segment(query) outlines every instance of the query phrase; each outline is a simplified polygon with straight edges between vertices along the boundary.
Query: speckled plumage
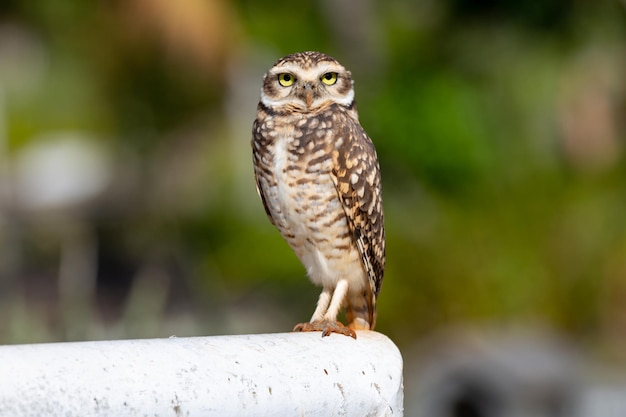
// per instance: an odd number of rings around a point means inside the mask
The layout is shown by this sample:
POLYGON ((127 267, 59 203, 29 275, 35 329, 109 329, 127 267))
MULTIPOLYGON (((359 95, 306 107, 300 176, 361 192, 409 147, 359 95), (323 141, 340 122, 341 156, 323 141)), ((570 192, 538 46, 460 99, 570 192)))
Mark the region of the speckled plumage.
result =
POLYGON ((336 321, 339 310, 345 305, 349 329, 374 329, 376 317, 376 299, 380 291, 385 265, 385 246, 380 171, 374 146, 358 121, 351 74, 332 57, 318 52, 304 52, 286 56, 278 61, 265 75, 256 119, 254 123, 252 144, 255 177, 258 191, 270 221, 277 227, 305 267, 311 280, 324 288, 310 322, 296 326, 296 330, 322 330, 324 335, 334 331, 355 336, 353 330, 343 331, 336 321), (279 80, 282 74, 287 74, 286 80, 279 80))

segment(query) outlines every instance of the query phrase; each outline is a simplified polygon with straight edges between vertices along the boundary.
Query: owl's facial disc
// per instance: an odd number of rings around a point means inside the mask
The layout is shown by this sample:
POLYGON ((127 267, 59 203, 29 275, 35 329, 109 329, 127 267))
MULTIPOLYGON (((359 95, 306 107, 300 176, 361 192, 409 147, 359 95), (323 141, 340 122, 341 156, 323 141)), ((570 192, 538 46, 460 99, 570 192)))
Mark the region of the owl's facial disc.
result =
POLYGON ((264 79, 264 86, 261 97, 262 103, 267 106, 276 110, 287 107, 293 111, 304 112, 312 111, 334 103, 348 107, 352 105, 354 98, 350 73, 338 63, 331 61, 325 61, 312 65, 301 65, 297 63, 289 62, 276 66, 267 73, 264 79))

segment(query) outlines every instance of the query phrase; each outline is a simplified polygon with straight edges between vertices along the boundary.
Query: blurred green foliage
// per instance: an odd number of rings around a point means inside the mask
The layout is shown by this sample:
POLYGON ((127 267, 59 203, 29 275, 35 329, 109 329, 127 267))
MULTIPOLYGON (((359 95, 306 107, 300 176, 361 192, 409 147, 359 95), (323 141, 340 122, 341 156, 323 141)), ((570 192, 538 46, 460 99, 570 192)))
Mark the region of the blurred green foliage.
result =
POLYGON ((382 169, 388 246, 388 267, 380 299, 378 329, 404 345, 444 325, 473 322, 545 323, 579 338, 613 339, 626 331, 626 219, 626 176, 624 158, 626 91, 626 45, 625 4, 614 0, 521 2, 501 0, 319 2, 186 0, 181 2, 25 2, 14 0, 0 5, 0 85, 6 133, 4 163, 16 164, 22 151, 46 139, 49 132, 78 131, 105 145, 110 155, 110 184, 94 201, 53 211, 29 209, 9 200, 2 207, 0 253, 3 279, 1 342, 233 332, 282 331, 310 316, 318 293, 291 251, 266 219, 254 190, 249 145, 250 131, 263 72, 281 55, 300 50, 322 50, 335 56, 353 72, 361 121, 377 146, 382 169), (94 245, 94 290, 72 298, 54 284, 63 276, 64 254, 74 243, 94 245), (89 297, 85 324, 67 319, 67 313, 86 293, 89 297), (137 288, 158 298, 165 281, 165 300, 136 306, 145 299, 131 294, 137 288), (76 242, 76 222, 86 233, 76 242), (155 285, 138 286, 143 275, 155 285))

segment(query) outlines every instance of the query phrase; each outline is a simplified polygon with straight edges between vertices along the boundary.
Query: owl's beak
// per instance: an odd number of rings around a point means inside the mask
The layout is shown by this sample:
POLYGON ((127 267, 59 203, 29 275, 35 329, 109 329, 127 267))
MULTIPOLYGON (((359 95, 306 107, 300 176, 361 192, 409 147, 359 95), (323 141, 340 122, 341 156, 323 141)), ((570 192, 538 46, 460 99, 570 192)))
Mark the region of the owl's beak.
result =
POLYGON ((306 102, 307 107, 311 107, 313 100, 313 85, 309 83, 305 83, 307 84, 304 84, 304 90, 305 104, 306 102))
POLYGON ((305 95, 305 101, 307 105, 307 107, 311 107, 313 99, 311 90, 306 90, 305 95))

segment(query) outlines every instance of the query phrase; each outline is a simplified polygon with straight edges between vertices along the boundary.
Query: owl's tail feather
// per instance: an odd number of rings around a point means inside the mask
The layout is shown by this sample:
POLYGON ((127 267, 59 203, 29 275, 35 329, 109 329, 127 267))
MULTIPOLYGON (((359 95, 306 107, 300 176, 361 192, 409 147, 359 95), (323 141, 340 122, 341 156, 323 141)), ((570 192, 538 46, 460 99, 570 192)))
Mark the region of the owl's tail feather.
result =
POLYGON ((376 323, 376 300, 374 295, 370 290, 363 294, 348 294, 346 300, 346 318, 349 328, 356 330, 373 330, 376 323))

